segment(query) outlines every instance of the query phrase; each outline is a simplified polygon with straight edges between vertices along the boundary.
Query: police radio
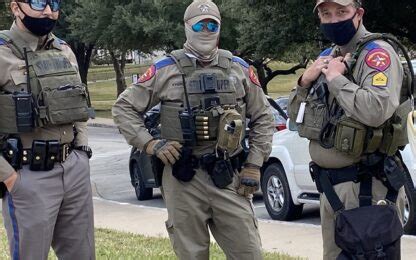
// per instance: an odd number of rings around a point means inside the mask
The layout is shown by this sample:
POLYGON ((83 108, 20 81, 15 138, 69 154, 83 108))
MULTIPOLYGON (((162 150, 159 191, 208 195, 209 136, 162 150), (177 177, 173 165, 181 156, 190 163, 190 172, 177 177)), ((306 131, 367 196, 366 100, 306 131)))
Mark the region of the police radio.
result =
POLYGON ((34 117, 33 113, 34 103, 32 93, 30 78, 29 66, 28 61, 27 54, 27 50, 28 49, 24 48, 24 54, 26 70, 27 84, 27 92, 16 92, 12 95, 15 103, 16 115, 16 124, 18 131, 22 133, 25 132, 32 132, 34 125, 34 117))
POLYGON ((183 84, 184 88, 184 92, 186 103, 187 108, 186 110, 179 113, 179 117, 181 125, 183 135, 183 139, 186 145, 189 146, 195 146, 196 144, 196 135, 195 122, 193 112, 191 108, 188 95, 186 85, 185 76, 183 73, 182 75, 183 84))

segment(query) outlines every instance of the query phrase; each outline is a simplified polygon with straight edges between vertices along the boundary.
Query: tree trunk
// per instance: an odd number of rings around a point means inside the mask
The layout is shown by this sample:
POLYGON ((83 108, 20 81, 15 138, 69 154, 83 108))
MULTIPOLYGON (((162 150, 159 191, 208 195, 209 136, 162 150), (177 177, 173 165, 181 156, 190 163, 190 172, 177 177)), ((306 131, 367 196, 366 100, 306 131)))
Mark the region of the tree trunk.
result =
POLYGON ((124 73, 125 63, 125 52, 122 52, 120 62, 117 56, 114 52, 115 51, 110 50, 110 55, 112 59, 113 65, 116 75, 117 93, 117 97, 125 90, 127 86, 126 85, 124 73))
POLYGON ((75 43, 71 43, 70 45, 76 57, 78 63, 80 76, 83 83, 87 85, 88 76, 88 72, 93 49, 94 49, 94 44, 86 45, 84 43, 80 43, 76 42, 75 43))

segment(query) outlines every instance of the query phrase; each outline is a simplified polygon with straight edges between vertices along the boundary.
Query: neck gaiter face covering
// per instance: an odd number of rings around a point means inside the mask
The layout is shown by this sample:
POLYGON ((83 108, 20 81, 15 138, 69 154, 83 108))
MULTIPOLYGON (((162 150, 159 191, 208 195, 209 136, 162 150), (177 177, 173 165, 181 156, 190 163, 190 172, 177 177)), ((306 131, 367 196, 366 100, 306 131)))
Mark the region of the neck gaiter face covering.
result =
POLYGON ((214 60, 218 53, 218 49, 219 31, 214 33, 205 31, 198 32, 194 32, 189 24, 185 22, 185 31, 187 40, 184 46, 185 50, 197 57, 200 61, 205 62, 210 62, 214 60))
POLYGON ((56 24, 57 20, 54 20, 47 17, 43 18, 35 18, 27 15, 19 6, 19 8, 25 16, 25 17, 21 20, 23 24, 30 32, 39 37, 44 36, 50 33, 54 28, 56 24))

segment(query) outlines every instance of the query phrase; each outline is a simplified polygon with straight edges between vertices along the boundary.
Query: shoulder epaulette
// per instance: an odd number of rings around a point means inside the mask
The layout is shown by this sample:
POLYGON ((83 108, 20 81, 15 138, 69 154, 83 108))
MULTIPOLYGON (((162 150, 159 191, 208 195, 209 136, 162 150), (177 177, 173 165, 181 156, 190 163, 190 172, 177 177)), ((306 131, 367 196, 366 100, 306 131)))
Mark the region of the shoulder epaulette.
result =
POLYGON ((232 59, 232 61, 238 63, 244 67, 247 68, 249 68, 249 64, 241 58, 236 56, 235 55, 232 59))
POLYGON ((161 69, 167 66, 175 64, 175 62, 173 58, 170 57, 166 57, 160 60, 155 63, 155 66, 157 70, 161 69))
POLYGON ((330 55, 332 51, 332 47, 326 49, 320 53, 319 57, 325 56, 329 56, 330 55))

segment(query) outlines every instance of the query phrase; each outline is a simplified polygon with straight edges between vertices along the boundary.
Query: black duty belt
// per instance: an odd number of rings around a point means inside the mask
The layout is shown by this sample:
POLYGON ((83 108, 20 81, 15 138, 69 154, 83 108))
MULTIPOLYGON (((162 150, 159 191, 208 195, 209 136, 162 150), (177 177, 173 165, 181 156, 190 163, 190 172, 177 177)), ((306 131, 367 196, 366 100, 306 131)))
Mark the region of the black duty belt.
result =
POLYGON ((338 169, 332 169, 322 168, 312 161, 309 166, 311 176, 317 188, 320 193, 324 193, 329 203, 335 212, 343 210, 344 206, 333 187, 338 184, 348 182, 360 182, 359 202, 360 207, 372 205, 372 178, 375 177, 381 181, 386 187, 388 191, 386 197, 386 201, 395 203, 397 199, 399 189, 403 186, 404 181, 397 179, 401 174, 397 165, 393 165, 395 162, 393 157, 389 157, 383 161, 379 161, 378 163, 371 166, 361 163, 351 166, 338 169), (392 161, 391 169, 385 167, 386 162, 392 161), (389 170, 393 172, 389 174, 389 170), (393 175, 393 178, 388 176, 393 175))
POLYGON ((56 152, 50 153, 46 152, 45 154, 35 154, 34 156, 34 150, 32 146, 32 148, 24 149, 23 152, 22 163, 23 165, 27 165, 31 163, 33 161, 38 161, 45 160, 48 156, 47 160, 54 162, 60 163, 65 162, 72 150, 70 145, 68 144, 62 144, 64 145, 59 145, 59 150, 58 148, 56 152))

